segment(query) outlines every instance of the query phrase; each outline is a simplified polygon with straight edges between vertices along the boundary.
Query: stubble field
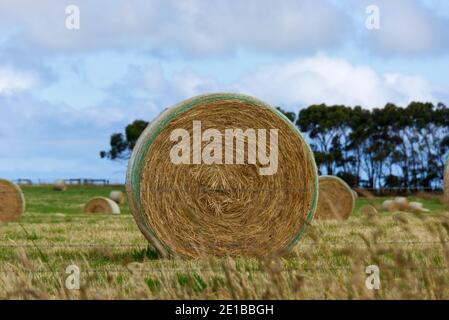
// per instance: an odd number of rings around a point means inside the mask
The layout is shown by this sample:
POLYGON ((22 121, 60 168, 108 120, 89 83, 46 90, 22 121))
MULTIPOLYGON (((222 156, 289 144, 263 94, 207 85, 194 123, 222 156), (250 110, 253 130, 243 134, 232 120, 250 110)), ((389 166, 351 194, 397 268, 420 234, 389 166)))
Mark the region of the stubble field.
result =
POLYGON ((419 200, 432 212, 424 214, 382 212, 373 217, 360 216, 358 208, 369 201, 379 205, 385 198, 366 199, 358 198, 354 215, 348 221, 313 221, 305 236, 289 255, 279 259, 267 260, 236 258, 214 258, 197 260, 159 259, 139 231, 126 205, 121 207, 122 215, 89 215, 82 213, 84 203, 93 196, 107 196, 113 187, 70 187, 66 192, 55 192, 49 187, 30 187, 23 187, 27 204, 26 212, 20 221, 0 224, 0 298, 73 299, 304 299, 449 299, 449 215, 446 208, 436 199, 419 200), (76 265, 80 271, 80 290, 68 289, 66 285, 66 267, 76 265), (379 266, 380 289, 369 290, 366 285, 366 267, 371 265, 379 266))

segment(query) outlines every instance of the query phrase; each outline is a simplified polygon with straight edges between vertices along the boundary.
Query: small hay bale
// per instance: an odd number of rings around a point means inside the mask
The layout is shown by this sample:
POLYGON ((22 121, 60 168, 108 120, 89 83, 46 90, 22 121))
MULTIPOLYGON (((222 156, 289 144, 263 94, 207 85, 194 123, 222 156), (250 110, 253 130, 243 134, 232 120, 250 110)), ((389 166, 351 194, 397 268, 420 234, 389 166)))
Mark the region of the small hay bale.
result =
POLYGON ((317 219, 337 219, 341 220, 348 219, 352 213, 354 208, 354 196, 350 187, 340 178, 333 176, 319 176, 319 193, 317 209, 315 215, 317 219))
POLYGON ((125 203, 126 199, 124 193, 121 191, 115 190, 110 192, 109 198, 115 202, 119 205, 121 205, 125 203))
POLYGON ((398 208, 398 210, 402 211, 406 211, 408 207, 409 203, 408 204, 408 199, 405 197, 395 197, 394 201, 398 208))
POLYGON ((392 212, 399 211, 399 207, 397 203, 393 200, 385 200, 382 205, 382 209, 386 211, 392 212))
POLYGON ((354 198, 354 199, 358 199, 358 193, 354 190, 352 190, 352 191, 354 198))
POLYGON ((430 212, 430 210, 423 207, 423 204, 420 202, 410 202, 408 205, 407 211, 414 212, 430 212))
POLYGON ((311 149, 295 126, 282 114, 267 104, 249 96, 237 94, 219 93, 194 97, 162 112, 146 129, 140 137, 134 150, 128 166, 127 181, 127 192, 130 209, 141 231, 161 256, 201 257, 212 256, 233 256, 264 257, 286 253, 300 238, 313 217, 317 196, 317 170, 311 149), (248 148, 248 136, 240 141, 245 145, 243 153, 236 150, 236 139, 225 141, 225 130, 254 130, 260 138, 260 130, 266 130, 266 151, 271 154, 271 129, 278 130, 278 141, 273 140, 278 156, 278 164, 276 173, 269 175, 260 174, 260 170, 267 167, 259 162, 249 161, 249 155, 255 155, 255 149, 248 148), (215 130, 224 138, 216 145, 224 152, 216 155, 216 162, 193 161, 202 155, 212 143, 203 139, 196 140, 197 153, 195 149, 193 121, 201 121, 201 133, 208 129, 215 130), (175 129, 184 133, 189 139, 184 150, 189 150, 186 162, 175 164, 170 159, 171 150, 180 143, 170 139, 175 129), (227 146, 233 151, 226 154, 227 146), (239 157, 242 161, 237 163, 239 157))
POLYGON ((120 214, 120 210, 119 206, 115 202, 110 199, 103 197, 94 197, 87 202, 84 207, 84 212, 87 213, 95 213, 116 214, 120 214))
POLYGON ((25 210, 25 199, 20 187, 16 184, 8 180, 0 179, 0 222, 7 222, 14 221, 18 220, 25 210))
POLYGON ((53 185, 53 190, 56 191, 65 191, 66 189, 66 185, 64 181, 65 180, 56 180, 53 185))
POLYGON ((364 216, 366 216, 368 217, 377 215, 378 211, 377 210, 374 206, 367 204, 359 208, 359 213, 364 216))

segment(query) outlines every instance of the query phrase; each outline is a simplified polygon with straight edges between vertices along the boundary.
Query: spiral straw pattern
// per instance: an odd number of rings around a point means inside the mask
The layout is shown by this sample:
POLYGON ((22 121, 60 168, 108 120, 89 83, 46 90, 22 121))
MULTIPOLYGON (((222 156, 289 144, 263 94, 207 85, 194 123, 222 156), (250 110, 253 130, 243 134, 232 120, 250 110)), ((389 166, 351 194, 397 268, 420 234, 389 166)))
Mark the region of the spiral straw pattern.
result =
MULTIPOLYGON (((131 211, 141 231, 162 256, 173 255, 187 257, 218 256, 265 256, 285 253, 300 237, 314 214, 317 198, 317 173, 313 154, 295 126, 277 110, 258 100, 245 95, 221 93, 199 96, 182 102, 162 113, 148 126, 139 139, 129 163, 127 178, 127 192, 131 211), (222 133, 227 129, 267 129, 278 129, 278 165, 276 173, 269 175, 261 175, 260 170, 263 166, 259 163, 250 163, 246 154, 243 164, 230 163, 225 165, 224 154, 221 159, 223 163, 175 164, 170 160, 170 151, 176 142, 171 141, 170 136, 174 129, 186 129, 192 137, 192 121, 201 121, 202 130, 214 129, 222 133)), ((209 143, 203 141, 201 145, 203 152, 209 143)), ((238 148, 233 159, 237 159, 238 148)), ((193 150, 193 140, 189 147, 193 150)), ((268 147, 270 138, 266 137, 268 147)))

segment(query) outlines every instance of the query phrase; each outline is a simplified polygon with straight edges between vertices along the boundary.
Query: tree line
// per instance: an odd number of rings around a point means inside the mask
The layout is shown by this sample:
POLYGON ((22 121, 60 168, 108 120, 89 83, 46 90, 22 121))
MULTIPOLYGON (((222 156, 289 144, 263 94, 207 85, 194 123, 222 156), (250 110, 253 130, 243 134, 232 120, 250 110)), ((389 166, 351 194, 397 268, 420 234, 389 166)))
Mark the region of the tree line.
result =
MULTIPOLYGON (((401 107, 388 102, 383 108, 365 109, 360 106, 352 107, 341 105, 316 104, 302 109, 297 113, 287 111, 277 107, 289 119, 294 123, 303 134, 313 150, 320 175, 336 175, 345 180, 349 185, 367 188, 403 188, 407 189, 440 188, 442 183, 446 154, 449 150, 449 109, 442 103, 434 104, 426 102, 411 102, 407 107, 401 107)), ((137 120, 125 127, 125 133, 115 133, 111 135, 110 150, 100 152, 100 157, 115 160, 127 160, 138 138, 149 122, 137 120)))

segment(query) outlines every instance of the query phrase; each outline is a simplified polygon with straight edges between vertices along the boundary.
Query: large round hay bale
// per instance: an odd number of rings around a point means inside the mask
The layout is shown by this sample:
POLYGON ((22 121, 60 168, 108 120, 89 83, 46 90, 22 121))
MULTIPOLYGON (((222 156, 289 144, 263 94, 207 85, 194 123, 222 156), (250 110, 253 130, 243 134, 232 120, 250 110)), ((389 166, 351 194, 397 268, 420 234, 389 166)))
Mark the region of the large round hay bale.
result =
POLYGON ((405 197, 395 197, 394 201, 398 208, 398 210, 402 211, 406 211, 408 207, 409 203, 408 204, 408 199, 405 197))
POLYGON ((64 191, 66 190, 66 186, 65 181, 60 179, 61 180, 56 180, 53 185, 53 190, 56 191, 64 191))
POLYGON ((84 212, 87 213, 95 213, 116 214, 120 214, 120 210, 119 206, 115 202, 110 199, 103 197, 95 197, 91 199, 85 204, 84 208, 84 212))
POLYGON ((266 256, 285 253, 301 236, 315 213, 317 194, 317 173, 313 154, 298 130, 285 116, 267 104, 246 95, 220 93, 200 96, 182 102, 164 111, 148 126, 139 139, 129 162, 127 178, 127 191, 130 208, 141 231, 162 256, 176 255, 186 257, 215 256, 266 256), (266 150, 273 158, 266 163, 262 156, 266 150), (231 131, 241 138, 234 141, 231 131), (266 149, 261 141, 266 138, 266 149), (255 140, 260 154, 254 148, 255 140), (207 136, 200 138, 199 132, 207 136), (276 161, 276 171, 272 166, 276 161))
POLYGON ((354 196, 350 187, 341 179, 335 176, 319 176, 319 193, 317 209, 315 215, 317 219, 340 219, 338 220, 348 219, 352 213, 354 208, 354 196))
POLYGON ((115 202, 119 205, 121 205, 125 203, 126 199, 124 193, 121 191, 115 190, 110 192, 109 198, 115 202))
POLYGON ((25 199, 20 187, 14 183, 8 180, 0 179, 0 222, 6 222, 18 220, 25 210, 25 199))

